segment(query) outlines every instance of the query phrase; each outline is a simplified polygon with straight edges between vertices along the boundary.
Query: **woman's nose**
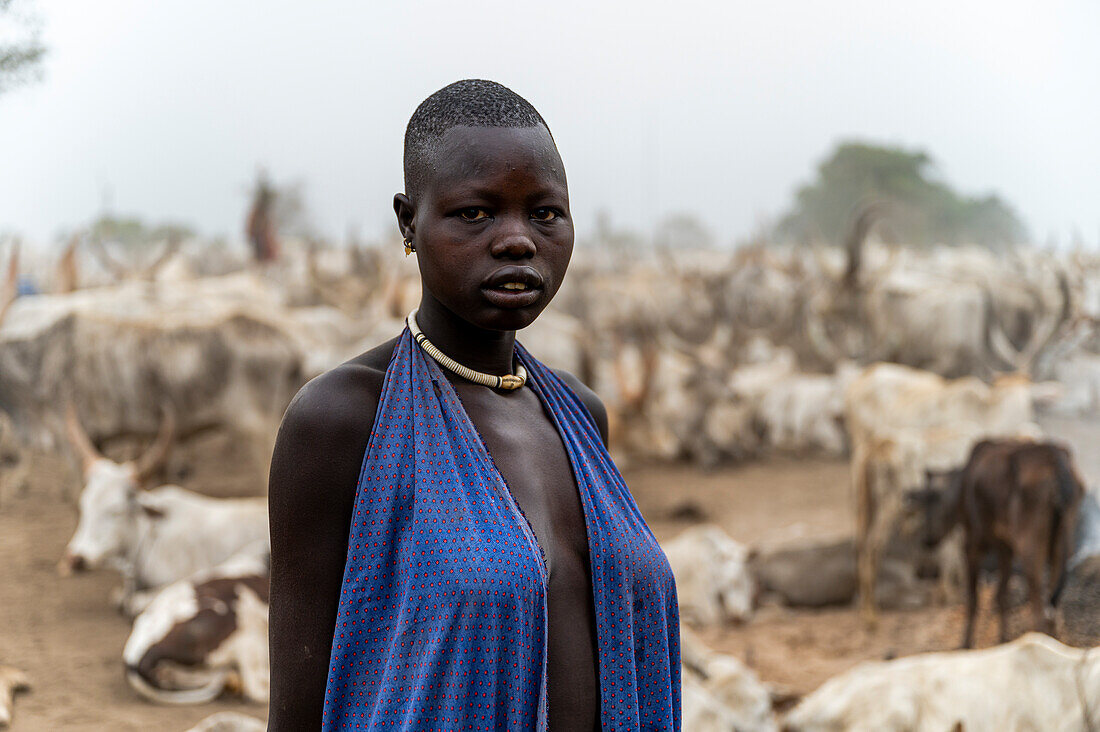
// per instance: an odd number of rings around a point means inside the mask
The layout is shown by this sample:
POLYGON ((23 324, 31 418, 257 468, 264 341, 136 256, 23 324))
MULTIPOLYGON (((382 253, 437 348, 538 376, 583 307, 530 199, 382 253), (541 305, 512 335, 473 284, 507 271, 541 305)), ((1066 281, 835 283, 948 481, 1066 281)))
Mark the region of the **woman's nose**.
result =
POLYGON ((533 240, 525 225, 514 224, 501 228, 491 247, 491 252, 494 257, 517 259, 531 257, 536 253, 537 249, 533 240))

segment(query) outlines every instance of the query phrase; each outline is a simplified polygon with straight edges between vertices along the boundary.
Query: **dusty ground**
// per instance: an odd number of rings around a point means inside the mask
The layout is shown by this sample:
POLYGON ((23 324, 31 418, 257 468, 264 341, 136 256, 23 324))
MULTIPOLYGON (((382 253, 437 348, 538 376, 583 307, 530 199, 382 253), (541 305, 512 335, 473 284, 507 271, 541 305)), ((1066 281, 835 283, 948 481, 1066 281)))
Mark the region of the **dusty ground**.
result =
MULTIPOLYGON (((124 682, 120 657, 130 626, 110 608, 107 598, 117 579, 109 572, 60 579, 54 568, 76 524, 72 475, 64 465, 46 461, 35 465, 31 487, 0 494, 0 663, 22 667, 31 677, 34 690, 17 698, 13 731, 44 730, 143 730, 182 731, 214 711, 239 710, 263 718, 263 708, 229 700, 198 708, 157 707, 139 699, 124 682)), ((852 525, 846 463, 835 461, 807 460, 777 460, 704 474, 687 468, 635 468, 627 473, 628 481, 659 539, 669 538, 690 524, 671 517, 695 510, 723 526, 735 539, 752 544, 768 544, 808 537, 832 537, 850 533, 852 525)), ((862 660, 955 647, 961 632, 962 615, 957 607, 886 613, 876 631, 865 631, 852 608, 810 612, 766 608, 749 625, 701 633, 711 645, 742 657, 766 680, 797 692, 808 692, 830 676, 862 660)), ((1091 456, 1097 430, 1058 425, 1060 432, 1091 456)), ((993 642, 993 622, 984 622, 978 630, 981 646, 993 642)), ((1022 631, 1024 619, 1016 616, 1014 626, 1022 631)), ((1095 477, 1091 463, 1083 471, 1095 477)))

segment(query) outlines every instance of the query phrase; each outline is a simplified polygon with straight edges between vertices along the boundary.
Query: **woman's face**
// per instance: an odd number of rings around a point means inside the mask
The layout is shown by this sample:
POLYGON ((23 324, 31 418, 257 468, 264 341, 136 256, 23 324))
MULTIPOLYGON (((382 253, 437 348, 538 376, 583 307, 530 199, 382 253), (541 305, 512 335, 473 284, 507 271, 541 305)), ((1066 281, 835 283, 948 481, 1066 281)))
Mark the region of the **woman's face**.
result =
POLYGON ((539 126, 527 128, 458 127, 447 130, 431 160, 416 202, 399 195, 394 202, 404 235, 413 239, 424 288, 449 310, 477 327, 498 330, 518 330, 532 323, 561 287, 575 241, 563 164, 547 129, 539 126))

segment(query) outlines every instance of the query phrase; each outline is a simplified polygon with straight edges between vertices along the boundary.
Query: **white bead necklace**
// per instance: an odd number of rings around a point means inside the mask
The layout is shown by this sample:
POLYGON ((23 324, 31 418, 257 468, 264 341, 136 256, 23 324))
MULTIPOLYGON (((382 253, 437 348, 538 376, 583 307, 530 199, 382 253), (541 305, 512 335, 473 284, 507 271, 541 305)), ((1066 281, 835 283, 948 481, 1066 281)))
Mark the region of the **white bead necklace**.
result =
POLYGON ((509 390, 513 390, 526 385, 527 373, 522 364, 517 364, 516 373, 499 376, 476 371, 460 364, 445 354, 429 341, 419 328, 416 321, 418 309, 414 309, 406 319, 406 323, 419 346, 440 365, 465 379, 488 387, 509 390))

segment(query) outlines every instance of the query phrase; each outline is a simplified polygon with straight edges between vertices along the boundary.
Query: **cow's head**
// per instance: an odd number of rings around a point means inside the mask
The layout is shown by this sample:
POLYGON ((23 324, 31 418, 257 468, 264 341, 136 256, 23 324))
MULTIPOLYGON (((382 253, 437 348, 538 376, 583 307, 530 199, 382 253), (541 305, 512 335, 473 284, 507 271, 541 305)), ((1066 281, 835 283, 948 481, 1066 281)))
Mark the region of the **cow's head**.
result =
POLYGON ((924 484, 921 488, 907 491, 906 501, 910 509, 920 516, 920 537, 923 544, 930 548, 939 544, 958 523, 960 519, 960 510, 961 482, 963 470, 960 468, 948 470, 926 470, 924 484))
POLYGON ((66 424, 69 437, 81 458, 85 484, 79 500, 80 517, 76 531, 69 543, 59 567, 62 574, 116 564, 125 560, 138 538, 139 521, 142 516, 155 517, 159 515, 155 507, 147 505, 143 485, 166 457, 174 432, 174 419, 170 410, 166 413, 156 442, 136 461, 117 463, 100 454, 78 420, 74 407, 70 404, 67 409, 66 424))

